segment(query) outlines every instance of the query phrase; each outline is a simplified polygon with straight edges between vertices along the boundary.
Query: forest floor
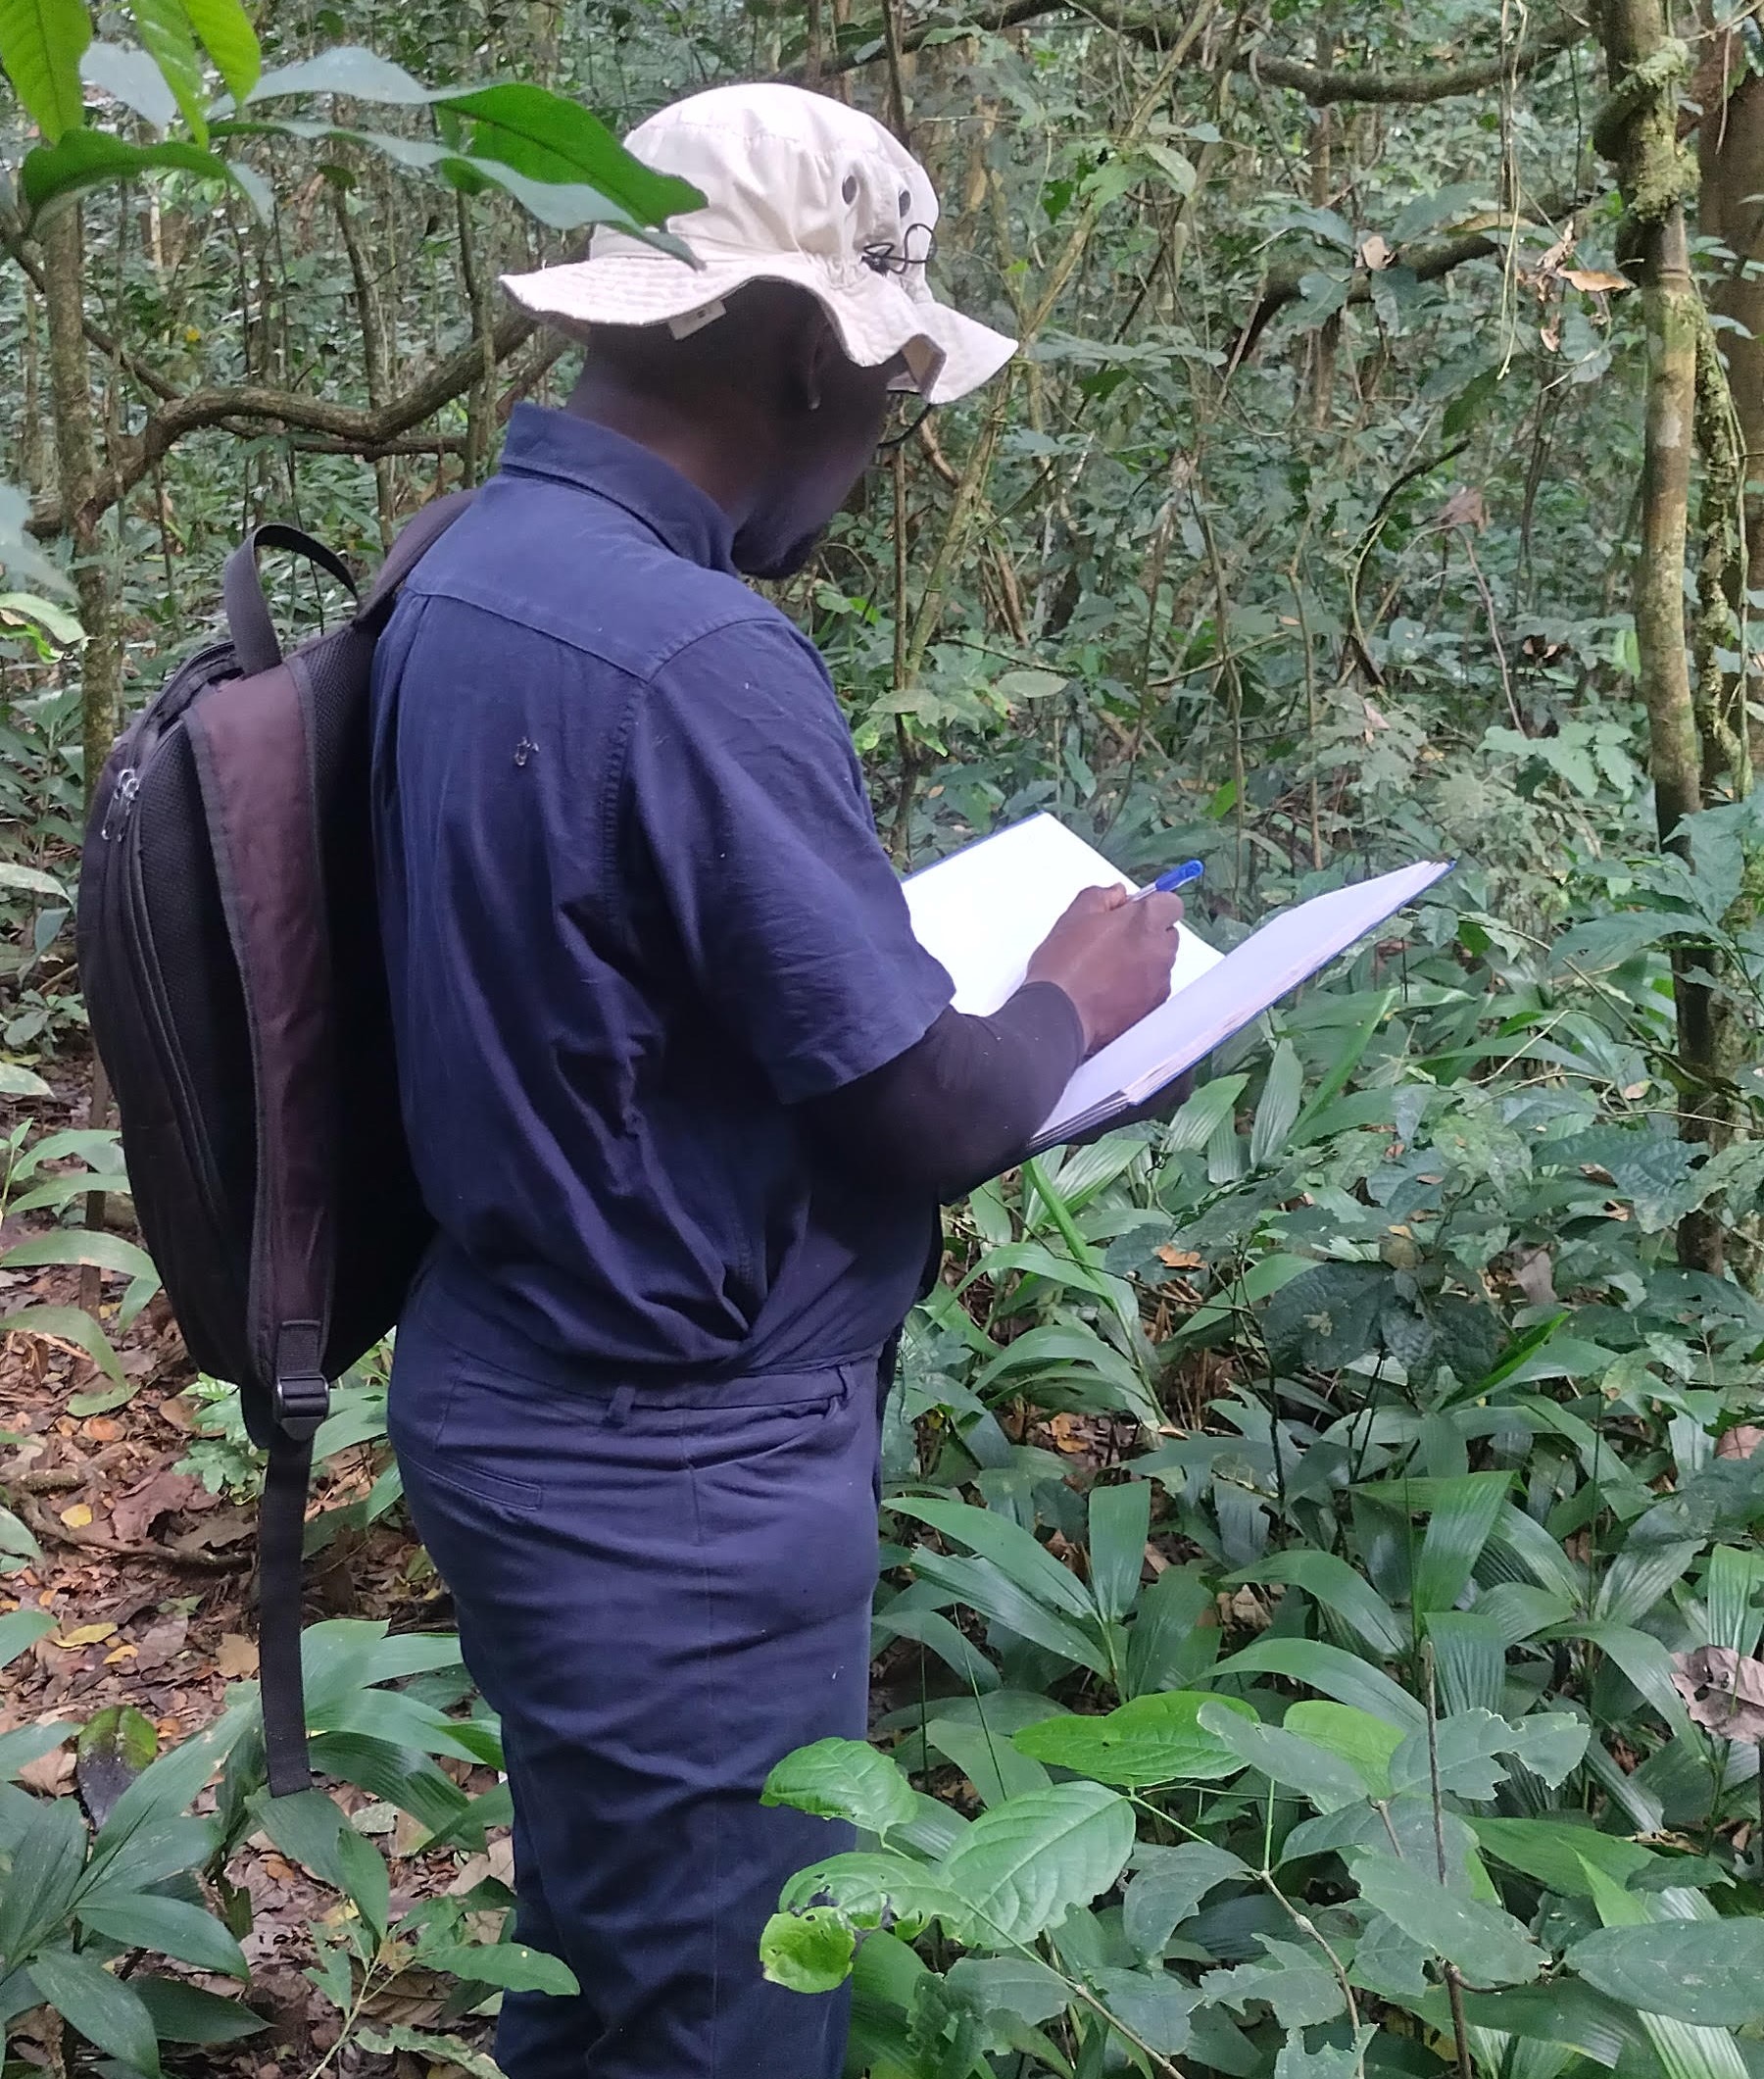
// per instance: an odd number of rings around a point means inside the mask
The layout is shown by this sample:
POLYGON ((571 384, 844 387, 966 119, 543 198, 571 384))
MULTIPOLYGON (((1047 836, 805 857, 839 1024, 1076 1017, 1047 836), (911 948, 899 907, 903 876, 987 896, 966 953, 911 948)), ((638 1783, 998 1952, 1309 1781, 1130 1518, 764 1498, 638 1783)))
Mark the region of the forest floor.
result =
MULTIPOLYGON (((183 1470, 202 1411, 186 1393, 195 1375, 162 1294, 124 1330, 113 1322, 120 1281, 105 1278, 103 1312, 132 1395, 120 1406, 80 1415, 67 1404, 112 1384, 74 1346, 16 1332, 0 1339, 0 1493, 37 1538, 43 1558, 0 1579, 0 1611, 30 1605, 54 1615, 57 1627, 0 1673, 0 1731, 55 1720, 78 1727, 108 1706, 133 1706, 154 1722, 164 1749, 219 1716, 228 1684, 255 1676, 255 1509, 183 1470)), ((301 1973, 314 1955, 310 1927, 346 1907, 257 1835, 227 1872, 252 1895, 252 1930, 242 1943, 253 1971, 249 2000, 270 2028, 242 2044, 176 2056, 178 2074, 219 2073, 271 2079, 309 2070, 336 2035, 336 2012, 301 1973)), ((447 1623, 445 1595, 410 1535, 391 1517, 362 1533, 346 1529, 307 1564, 308 1616, 374 1616, 404 1628, 447 1623)), ((394 1916, 421 1898, 511 1875, 506 1837, 482 1854, 408 1852, 424 1829, 363 1792, 341 1785, 332 1793, 392 1858, 394 1916)), ((79 1304, 80 1269, 0 1269, 0 1311, 79 1304)), ((400 1980, 366 2015, 372 2026, 432 2024, 448 1986, 400 1980)), ((365 1451, 330 1460, 316 1483, 319 1504, 358 1500, 368 1487, 365 1451)), ((45 1794, 73 1789, 76 1762, 72 1739, 24 1771, 26 1786, 45 1794)), ((83 1122, 83 1092, 70 1087, 29 1108, 40 1130, 83 1122)), ((30 1214, 0 1222, 0 1253, 51 1216, 30 1214)), ((492 1787, 494 1772, 442 1761, 472 1794, 492 1787)), ((346 2047, 340 2068, 388 2067, 346 2047)), ((29 2054, 28 2023, 19 2025, 11 2050, 29 2054)), ((223 1980, 196 1979, 219 1993, 238 1991, 223 1980)), ((452 2030, 471 2038, 481 2025, 469 2021, 452 2030)))

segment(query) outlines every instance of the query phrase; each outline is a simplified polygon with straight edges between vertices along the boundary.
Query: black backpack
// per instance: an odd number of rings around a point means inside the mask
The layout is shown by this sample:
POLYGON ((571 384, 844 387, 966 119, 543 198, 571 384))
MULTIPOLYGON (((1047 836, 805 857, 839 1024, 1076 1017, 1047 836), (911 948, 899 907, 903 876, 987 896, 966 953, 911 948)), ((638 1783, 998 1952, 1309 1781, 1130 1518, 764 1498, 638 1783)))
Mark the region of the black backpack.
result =
POLYGON ((94 794, 84 840, 77 916, 78 965, 94 1042, 116 1097, 135 1212, 193 1361, 239 1388, 248 1433, 270 1456, 259 1518, 260 1670, 270 1791, 277 1797, 309 1787, 300 1654, 300 1572, 313 1436, 328 1411, 329 1384, 393 1325, 430 1233, 403 1136, 375 894, 370 824, 368 693, 373 652, 403 579, 469 500, 458 492, 428 504, 398 537, 375 583, 348 622, 282 657, 257 567, 261 549, 293 551, 356 591, 348 567, 313 538, 286 525, 261 525, 227 561, 222 591, 229 636, 186 662, 118 740, 94 794))

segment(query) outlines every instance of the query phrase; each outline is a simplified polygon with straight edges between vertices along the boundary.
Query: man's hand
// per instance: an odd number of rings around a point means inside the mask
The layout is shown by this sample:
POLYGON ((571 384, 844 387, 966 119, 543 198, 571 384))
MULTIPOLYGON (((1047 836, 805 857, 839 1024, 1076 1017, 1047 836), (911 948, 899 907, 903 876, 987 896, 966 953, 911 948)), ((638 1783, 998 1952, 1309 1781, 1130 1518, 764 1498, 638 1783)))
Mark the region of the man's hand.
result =
POLYGON ((1028 965, 1026 980, 1054 982, 1065 992, 1079 1014, 1084 1032, 1086 1058, 1110 1042, 1167 999, 1177 945, 1176 925, 1183 914, 1182 901, 1174 895, 1153 895, 1133 902, 1124 888, 1092 888, 1079 894, 1035 953, 1028 965))

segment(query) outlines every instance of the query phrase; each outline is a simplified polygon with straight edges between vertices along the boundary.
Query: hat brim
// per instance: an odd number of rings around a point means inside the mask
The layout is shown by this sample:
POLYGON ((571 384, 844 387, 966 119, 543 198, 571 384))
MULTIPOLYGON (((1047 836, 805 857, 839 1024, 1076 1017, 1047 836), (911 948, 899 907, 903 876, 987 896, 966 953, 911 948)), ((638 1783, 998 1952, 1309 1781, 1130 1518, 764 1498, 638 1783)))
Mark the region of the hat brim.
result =
POLYGON ((989 380, 1016 351, 1016 341, 933 299, 927 290, 912 294, 899 277, 858 264, 847 278, 836 281, 826 264, 806 253, 723 253, 699 243, 694 250, 702 265, 691 269, 666 255, 642 247, 593 254, 584 261, 501 277, 503 288, 520 307, 542 320, 570 330, 597 325, 647 325, 689 315, 722 299, 749 281, 768 279, 792 282, 815 296, 837 331, 848 358, 859 367, 879 367, 923 341, 937 358, 928 379, 914 385, 930 404, 952 403, 989 380))

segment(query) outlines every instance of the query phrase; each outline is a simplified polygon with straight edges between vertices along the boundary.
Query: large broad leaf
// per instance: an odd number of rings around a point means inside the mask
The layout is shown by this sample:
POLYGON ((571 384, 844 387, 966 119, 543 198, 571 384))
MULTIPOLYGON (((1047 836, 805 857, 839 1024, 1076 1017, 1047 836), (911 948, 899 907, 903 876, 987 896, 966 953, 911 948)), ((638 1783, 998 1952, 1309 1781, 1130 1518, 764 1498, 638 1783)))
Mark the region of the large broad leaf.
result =
POLYGON ((1251 1876, 1248 1865, 1232 1853, 1207 1842, 1195 1842, 1172 1846, 1145 1845, 1136 1850, 1133 1859, 1134 1869, 1123 1903, 1122 1931, 1134 1953, 1148 1958, 1160 1956, 1176 1927, 1196 1910, 1201 1899, 1219 1884, 1251 1876))
POLYGON ((245 100, 257 83, 261 73, 261 53, 257 38, 240 0, 181 0, 189 21, 235 100, 245 100))
POLYGON ((83 0, 0 0, 0 66, 11 80, 25 111, 51 144, 83 122, 83 102, 78 63, 91 38, 91 25, 83 0))
POLYGON ((1242 1763, 1301 1794, 1324 1814, 1364 1801, 1370 1791, 1358 1768, 1339 1755, 1290 1731, 1242 1716, 1226 1708, 1222 1699, 1204 1705, 1200 1713, 1200 1728, 1217 1738, 1242 1763))
POLYGON ((964 1924, 959 1937, 969 1947, 992 1948, 1030 1942, 1062 1922, 1071 1907, 1088 1903, 1117 1880, 1134 1843, 1133 1808, 1126 1800, 1093 1783, 1073 1782, 1033 1793, 983 1812, 937 1872, 959 1904, 964 1924))
POLYGON ((1097 1607, 1105 1620, 1125 1618, 1138 1597, 1150 1525, 1152 1484, 1144 1479, 1133 1479, 1122 1484, 1094 1487, 1088 1505, 1090 1586, 1097 1607))
POLYGON ((158 171, 179 171, 216 183, 233 181, 234 175, 224 161, 191 143, 172 139, 143 147, 103 132, 84 128, 68 130, 52 147, 38 147, 25 155, 19 175, 24 196, 33 215, 60 197, 117 180, 133 179, 158 171))
POLYGON ((1764 1919, 1748 1916, 1715 1920, 1666 1920, 1643 1925, 1603 1927, 1586 1936, 1568 1951, 1567 1960, 1580 1976, 1607 1995, 1636 2007, 1699 2026, 1733 2028, 1764 2017, 1764 1919))
POLYGON ((76 1917, 94 1932, 124 1947, 149 1950, 208 1971, 245 1981, 250 1969, 235 1938, 212 1914, 180 1899, 143 1893, 100 1903, 80 1905, 76 1917))
POLYGON ((782 1891, 779 1905, 785 1911, 802 1912, 816 1905, 835 1905, 851 1925, 867 1929, 889 1924, 913 1937, 934 1919, 957 1916, 957 1907, 938 1873, 926 1864, 891 1851, 869 1852, 859 1851, 828 1858, 793 1875, 782 1891))
POLYGON ((1591 1897, 1592 1889, 1586 1865, 1603 1870, 1617 1885, 1627 1887, 1637 1874, 1655 1865, 1665 1867, 1665 1859, 1636 1841, 1598 1831, 1592 1824, 1575 1824, 1565 1816, 1535 1819, 1477 1815, 1471 1823, 1480 1845, 1490 1856, 1560 1895, 1591 1897))
POLYGON ((206 146, 208 139, 203 74, 200 60, 182 0, 129 0, 129 8, 144 49, 158 69, 199 145, 206 146))
POLYGON ((1249 1157, 1253 1167, 1262 1167, 1280 1155, 1298 1115, 1302 1091, 1303 1070, 1297 1051, 1289 1039, 1282 1039, 1274 1051, 1251 1129, 1249 1157))
POLYGON ((1083 1584, 1029 1532, 1008 1517, 990 1510, 956 1502, 903 1498, 890 1504, 895 1512, 918 1518, 945 1537, 953 1538, 1001 1569, 1024 1592, 1048 1607, 1077 1619, 1095 1621, 1097 1610, 1095 1601, 1083 1584))
POLYGON ((834 1991, 850 1976, 856 1951, 856 1938, 852 1928, 833 1907, 815 1906, 800 1914, 779 1912, 772 1915, 760 1933, 760 1954, 764 1978, 798 1994, 816 1995, 834 1991))
POLYGON ((423 1961, 427 1967, 454 1975, 463 1981, 493 1985, 506 1990, 564 1996, 574 1995, 581 1989, 575 1975, 560 1958, 522 1944, 512 1942, 495 1944, 456 1944, 423 1950, 423 1961))
POLYGON ((1328 2022, 1344 2011, 1346 2004, 1337 1975, 1320 1950, 1262 1935, 1257 1937, 1266 1960, 1247 1962, 1232 1969, 1210 1972, 1201 1981, 1201 1991, 1207 1999, 1244 2010, 1252 2002, 1269 2005, 1283 2028, 1297 2028, 1328 2022))
POLYGON ((131 1782, 116 1804, 96 1840, 93 1871, 99 1871, 148 1826, 167 1826, 177 1820, 254 1721, 254 1709, 242 1706, 230 1708, 203 1730, 162 1756, 131 1782))
POLYGON ((237 2001, 226 1999, 179 1980, 138 1975, 129 1981, 148 2012, 161 2039, 176 2043, 211 2044, 230 2042, 261 2032, 270 2024, 237 2001))
POLYGON ((770 1771, 761 1795, 762 1806, 789 1806, 822 1817, 843 1819, 875 1835, 885 1835, 891 1827, 910 1821, 916 1813, 916 1793, 894 1762, 866 1742, 829 1737, 791 1753, 770 1771))
MULTIPOLYGON (((1748 2067, 1734 2034, 1727 2028, 1692 2022, 1643 2005, 1633 2007, 1657 2060, 1670 2079, 1743 2079, 1748 2067)), ((1621 1888, 1599 1869, 1588 1864, 1587 1875, 1594 1907, 1606 1931, 1639 1931, 1667 1920, 1683 1918, 1693 1924, 1700 1935, 1708 1937, 1722 1924, 1707 1901, 1695 1893, 1680 1893, 1688 1911, 1669 1911, 1663 1902, 1621 1888)))
POLYGON ((0 1333, 35 1335, 77 1347, 121 1386, 127 1384, 117 1352, 99 1323, 79 1307, 31 1306, 0 1318, 0 1333))
POLYGON ((1298 1587, 1349 1627, 1380 1656, 1403 1655, 1411 1646, 1410 1628, 1358 1571, 1338 1556, 1318 1549, 1293 1549, 1267 1555, 1230 1578, 1225 1586, 1241 1582, 1277 1583, 1298 1587))
POLYGON ((1383 1797, 1389 1795, 1392 1758, 1405 1739, 1399 1730, 1367 1712, 1338 1703, 1306 1700, 1289 1707, 1283 1721, 1284 1730, 1335 1755, 1352 1767, 1362 1783, 1364 1795, 1383 1797))
POLYGON ((11 1964, 28 1960, 37 1945, 59 1927, 80 1884, 87 1849, 87 1828, 76 1805, 71 1798, 41 1802, 14 1848, 4 1886, 0 1886, 0 1955, 11 1964))
POLYGON ((1546 1959, 1520 1923, 1506 1912, 1448 1889, 1417 1866, 1390 1856, 1366 1855, 1356 1857, 1351 1868, 1363 1898, 1423 1947, 1456 1964, 1468 1979, 1481 1986, 1523 1984, 1538 1977, 1546 1959))
POLYGON ((158 2040, 152 2016, 135 1992, 92 1959, 66 1950, 43 1951, 30 1959, 31 1975, 41 1995, 87 2042, 151 2079, 156 2079, 160 2069, 158 2040))
POLYGON ((0 1617, 0 1667, 4 1667, 37 1640, 56 1628, 56 1618, 47 1612, 32 1609, 21 1609, 0 1617))
POLYGON ((1200 1711, 1213 1706, 1250 1720, 1254 1710, 1240 1700, 1194 1692, 1165 1692, 1136 1698, 1103 1715, 1056 1715, 1013 1734, 1013 1746, 1034 1759, 1123 1788, 1181 1782, 1208 1782, 1237 1773, 1245 1764, 1235 1752, 1201 1723, 1200 1711))
POLYGON ((1100 1643, 1070 1619, 1038 1601, 990 1560, 915 1548, 910 1559, 918 1577, 949 1592, 1005 1629, 1060 1657, 1107 1677, 1108 1659, 1100 1643))
POLYGON ((112 1706, 97 1713, 80 1732, 76 1747, 76 1779, 81 1799, 94 1824, 103 1825, 127 1786, 156 1759, 159 1736, 153 1722, 133 1707, 112 1706))
POLYGON ((85 1264, 132 1278, 158 1276, 152 1259, 137 1245, 106 1230, 58 1230, 20 1241, 0 1258, 0 1264, 8 1268, 56 1264, 85 1264))
POLYGON ((704 208, 706 199, 690 182, 644 166, 621 147, 609 129, 579 103, 529 82, 511 82, 449 96, 437 104, 447 115, 467 124, 468 149, 475 158, 495 160, 536 182, 586 184, 614 201, 637 223, 658 225, 671 217, 704 208))
POLYGON ((1360 1708, 1406 1732, 1425 1727, 1426 1713, 1421 1704, 1369 1662, 1327 1643, 1297 1639, 1263 1639, 1217 1662, 1211 1673, 1215 1677, 1230 1673, 1276 1673, 1317 1690, 1339 1702, 1360 1708))

